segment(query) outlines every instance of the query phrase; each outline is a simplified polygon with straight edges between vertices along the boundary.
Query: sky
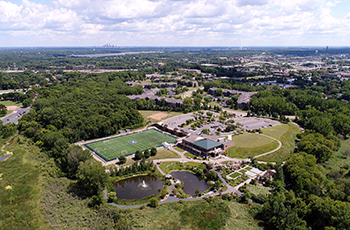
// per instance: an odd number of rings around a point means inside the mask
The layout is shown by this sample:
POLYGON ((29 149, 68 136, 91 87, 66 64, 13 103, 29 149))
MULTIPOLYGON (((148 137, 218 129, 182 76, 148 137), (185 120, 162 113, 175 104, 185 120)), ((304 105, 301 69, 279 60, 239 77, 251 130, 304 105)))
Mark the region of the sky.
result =
POLYGON ((10 0, 4 1, 0 0, 0 47, 70 46, 100 46, 108 43, 119 46, 227 46, 231 47, 250 46, 350 46, 350 0, 54 0, 10 0))

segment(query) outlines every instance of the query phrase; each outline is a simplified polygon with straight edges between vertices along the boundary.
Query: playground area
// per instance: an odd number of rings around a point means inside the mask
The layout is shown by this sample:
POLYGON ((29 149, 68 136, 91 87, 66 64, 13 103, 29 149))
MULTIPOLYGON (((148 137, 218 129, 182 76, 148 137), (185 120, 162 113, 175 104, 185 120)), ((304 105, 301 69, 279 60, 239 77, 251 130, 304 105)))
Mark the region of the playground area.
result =
POLYGON ((170 135, 164 134, 162 132, 155 129, 149 129, 141 132, 126 134, 108 139, 106 139, 90 143, 83 145, 87 148, 92 151, 105 161, 110 161, 115 159, 122 155, 126 156, 133 154, 138 150, 143 151, 150 148, 155 147, 161 146, 163 142, 171 143, 176 141, 176 139, 170 135))

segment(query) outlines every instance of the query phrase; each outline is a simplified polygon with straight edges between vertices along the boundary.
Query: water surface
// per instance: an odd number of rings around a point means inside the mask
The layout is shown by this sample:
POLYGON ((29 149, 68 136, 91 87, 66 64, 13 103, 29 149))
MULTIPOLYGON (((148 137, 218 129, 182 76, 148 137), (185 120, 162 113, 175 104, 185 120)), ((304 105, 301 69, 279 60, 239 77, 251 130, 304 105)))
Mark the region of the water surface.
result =
POLYGON ((184 187, 183 189, 184 193, 188 194, 192 196, 196 195, 195 192, 197 188, 201 193, 209 189, 209 186, 204 179, 201 179, 195 175, 191 173, 184 171, 175 171, 170 174, 175 178, 179 180, 184 182, 184 187))
POLYGON ((125 199, 129 200, 136 199, 141 199, 158 193, 158 188, 162 189, 163 187, 163 181, 157 178, 151 176, 143 175, 144 176, 140 176, 124 179, 119 181, 115 183, 114 187, 117 193, 117 198, 120 199, 125 199), (143 181, 145 182, 146 186, 143 186, 143 181))

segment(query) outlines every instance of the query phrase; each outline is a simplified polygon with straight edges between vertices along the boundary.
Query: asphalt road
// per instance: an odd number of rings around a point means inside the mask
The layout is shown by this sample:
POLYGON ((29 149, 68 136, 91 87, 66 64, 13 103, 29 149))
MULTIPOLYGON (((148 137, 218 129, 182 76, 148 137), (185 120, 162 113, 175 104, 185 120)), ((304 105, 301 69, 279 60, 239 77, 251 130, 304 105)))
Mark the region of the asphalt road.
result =
POLYGON ((18 119, 23 116, 23 112, 28 113, 30 109, 30 107, 26 107, 28 108, 20 108, 15 110, 10 114, 6 116, 1 119, 3 122, 3 124, 12 123, 18 124, 18 119))

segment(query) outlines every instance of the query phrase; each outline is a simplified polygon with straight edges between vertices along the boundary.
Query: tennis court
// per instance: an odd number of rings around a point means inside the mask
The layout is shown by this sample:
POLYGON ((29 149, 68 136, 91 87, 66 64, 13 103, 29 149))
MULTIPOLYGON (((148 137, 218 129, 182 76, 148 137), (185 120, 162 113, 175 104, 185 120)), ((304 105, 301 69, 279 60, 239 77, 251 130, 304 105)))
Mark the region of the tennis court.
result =
POLYGON ((137 133, 129 134, 112 138, 94 142, 84 145, 89 149, 94 152, 106 161, 109 161, 117 158, 122 155, 130 155, 134 153, 138 150, 143 151, 150 148, 155 147, 161 146, 163 142, 171 143, 175 141, 174 137, 164 134, 159 131, 154 129, 150 129, 137 133))

